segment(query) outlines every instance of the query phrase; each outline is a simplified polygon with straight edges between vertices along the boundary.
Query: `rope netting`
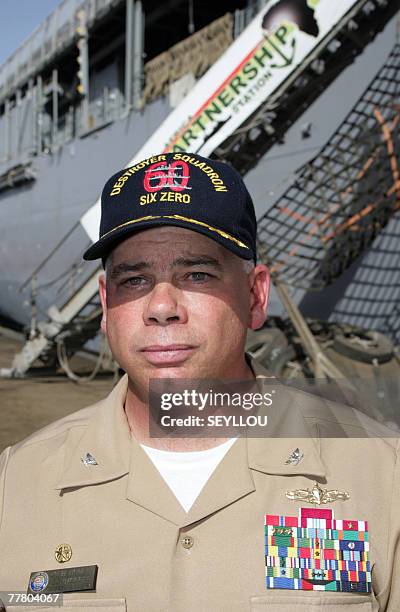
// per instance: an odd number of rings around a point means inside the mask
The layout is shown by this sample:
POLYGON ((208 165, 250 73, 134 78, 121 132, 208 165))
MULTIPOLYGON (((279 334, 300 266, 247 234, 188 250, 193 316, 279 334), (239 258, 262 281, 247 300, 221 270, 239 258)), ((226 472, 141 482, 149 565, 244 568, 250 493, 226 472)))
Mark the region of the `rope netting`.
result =
POLYGON ((400 45, 396 44, 382 68, 330 140, 311 161, 301 167, 289 188, 259 221, 259 255, 283 281, 292 286, 310 290, 321 290, 341 275, 373 242, 400 208, 400 45))

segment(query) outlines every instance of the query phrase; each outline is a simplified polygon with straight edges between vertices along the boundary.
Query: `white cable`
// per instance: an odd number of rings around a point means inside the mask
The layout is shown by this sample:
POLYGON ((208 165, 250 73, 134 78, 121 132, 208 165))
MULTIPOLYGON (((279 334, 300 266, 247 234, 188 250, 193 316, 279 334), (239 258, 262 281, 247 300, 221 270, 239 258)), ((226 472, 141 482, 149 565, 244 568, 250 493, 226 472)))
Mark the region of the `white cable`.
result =
POLYGON ((72 371, 67 354, 64 339, 62 338, 57 339, 57 358, 62 369, 70 380, 79 384, 88 382, 94 379, 100 369, 107 350, 107 344, 105 336, 102 337, 101 348, 93 370, 88 376, 81 376, 72 371))

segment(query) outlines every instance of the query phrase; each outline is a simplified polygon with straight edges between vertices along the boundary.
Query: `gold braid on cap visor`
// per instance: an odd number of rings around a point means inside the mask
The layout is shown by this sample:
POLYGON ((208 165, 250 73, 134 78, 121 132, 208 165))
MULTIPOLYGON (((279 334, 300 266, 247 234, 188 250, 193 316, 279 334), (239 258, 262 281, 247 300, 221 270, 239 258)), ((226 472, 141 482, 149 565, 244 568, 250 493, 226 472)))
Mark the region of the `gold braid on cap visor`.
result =
POLYGON ((157 219, 172 219, 184 221, 190 223, 196 224, 206 228, 209 230, 218 234, 225 238, 234 242, 239 246, 246 249, 249 249, 249 247, 239 240, 227 233, 221 230, 211 226, 203 222, 190 218, 185 217, 180 215, 161 215, 155 216, 149 215, 126 222, 110 230, 101 236, 101 240, 102 239, 113 232, 119 229, 138 222, 157 219))

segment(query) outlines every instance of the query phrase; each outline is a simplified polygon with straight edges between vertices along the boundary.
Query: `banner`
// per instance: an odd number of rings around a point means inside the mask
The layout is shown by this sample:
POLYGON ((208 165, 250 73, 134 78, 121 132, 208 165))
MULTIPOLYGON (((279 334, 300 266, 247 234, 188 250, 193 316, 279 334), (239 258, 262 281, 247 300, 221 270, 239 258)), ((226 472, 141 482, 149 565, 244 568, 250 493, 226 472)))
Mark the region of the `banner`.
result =
MULTIPOLYGON (((243 124, 246 119, 275 92, 321 42, 344 15, 356 4, 355 0, 272 0, 259 13, 229 48, 198 82, 191 92, 166 119, 126 166, 131 167, 140 161, 162 152, 195 152, 207 157, 243 124)), ((82 225, 93 242, 97 240, 100 217, 100 200, 81 218, 82 225)))

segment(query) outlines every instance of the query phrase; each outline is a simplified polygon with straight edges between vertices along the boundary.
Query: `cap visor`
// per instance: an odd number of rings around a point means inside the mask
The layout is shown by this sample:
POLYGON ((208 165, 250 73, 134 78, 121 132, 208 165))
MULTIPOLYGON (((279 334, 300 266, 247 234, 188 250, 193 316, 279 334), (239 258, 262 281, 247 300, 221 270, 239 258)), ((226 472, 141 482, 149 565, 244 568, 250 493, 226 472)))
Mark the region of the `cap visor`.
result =
POLYGON ((140 221, 136 221, 129 222, 120 227, 110 231, 90 247, 86 251, 82 257, 86 260, 93 260, 106 257, 117 245, 131 235, 140 231, 154 227, 166 225, 180 227, 191 230, 206 236, 220 244, 241 258, 248 260, 254 259, 255 255, 252 249, 236 238, 217 228, 210 226, 203 222, 192 219, 187 219, 178 215, 170 215, 165 217, 159 216, 157 218, 140 221))

